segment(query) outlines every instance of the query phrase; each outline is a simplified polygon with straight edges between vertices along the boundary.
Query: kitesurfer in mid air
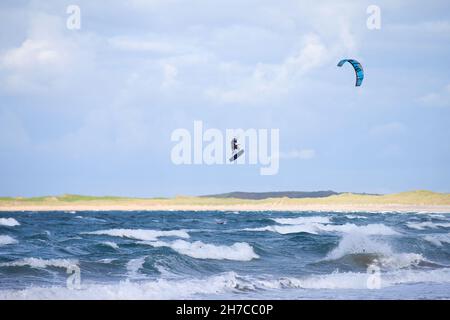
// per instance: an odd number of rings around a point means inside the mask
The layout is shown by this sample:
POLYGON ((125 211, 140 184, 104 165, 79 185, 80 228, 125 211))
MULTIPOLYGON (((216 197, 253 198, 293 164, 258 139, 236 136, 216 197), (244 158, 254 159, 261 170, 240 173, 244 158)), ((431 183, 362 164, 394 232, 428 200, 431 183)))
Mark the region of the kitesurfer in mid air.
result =
POLYGON ((232 162, 234 161, 244 153, 244 150, 240 149, 240 146, 236 137, 234 137, 231 141, 231 145, 232 155, 230 159, 229 158, 230 162, 232 162))
POLYGON ((232 151, 234 152, 239 149, 239 146, 237 142, 237 138, 233 138, 232 141, 231 146, 232 144, 232 151))

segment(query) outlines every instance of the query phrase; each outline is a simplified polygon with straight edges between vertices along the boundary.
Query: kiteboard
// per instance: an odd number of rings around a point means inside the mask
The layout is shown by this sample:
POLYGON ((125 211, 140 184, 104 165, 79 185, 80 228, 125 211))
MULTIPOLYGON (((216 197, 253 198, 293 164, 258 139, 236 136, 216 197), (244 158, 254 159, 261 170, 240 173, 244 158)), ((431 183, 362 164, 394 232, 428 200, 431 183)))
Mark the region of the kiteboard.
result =
POLYGON ((233 153, 229 160, 231 162, 232 162, 238 159, 244 152, 244 150, 242 149, 240 150, 235 150, 237 151, 233 153))

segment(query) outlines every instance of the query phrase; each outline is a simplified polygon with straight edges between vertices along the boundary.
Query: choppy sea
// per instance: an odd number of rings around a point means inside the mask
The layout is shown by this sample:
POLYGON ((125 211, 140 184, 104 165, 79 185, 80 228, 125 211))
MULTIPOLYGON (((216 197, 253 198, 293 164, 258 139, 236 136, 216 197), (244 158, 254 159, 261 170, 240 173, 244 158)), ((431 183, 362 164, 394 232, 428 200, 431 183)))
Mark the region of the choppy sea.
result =
POLYGON ((340 213, 314 212, 218 212, 169 211, 153 212, 136 211, 82 212, 0 212, 0 299, 450 299, 450 214, 344 212, 340 213))

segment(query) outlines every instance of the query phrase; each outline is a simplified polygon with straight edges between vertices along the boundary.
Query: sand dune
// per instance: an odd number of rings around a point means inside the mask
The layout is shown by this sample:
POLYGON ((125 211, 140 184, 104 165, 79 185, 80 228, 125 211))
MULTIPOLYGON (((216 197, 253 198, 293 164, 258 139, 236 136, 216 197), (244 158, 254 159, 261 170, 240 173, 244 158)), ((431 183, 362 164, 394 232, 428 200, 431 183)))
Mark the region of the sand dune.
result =
POLYGON ((259 200, 224 198, 187 197, 181 196, 167 199, 157 198, 92 197, 88 196, 70 195, 30 198, 0 198, 0 211, 21 211, 25 210, 38 211, 50 211, 57 210, 72 211, 95 210, 99 211, 122 210, 150 210, 154 211, 165 210, 194 210, 198 211, 213 210, 246 211, 340 211, 347 212, 351 211, 378 212, 388 211, 409 212, 427 212, 450 213, 450 194, 427 191, 412 191, 395 194, 379 195, 362 195, 348 193, 319 198, 303 198, 299 199, 283 198, 271 198, 259 200))

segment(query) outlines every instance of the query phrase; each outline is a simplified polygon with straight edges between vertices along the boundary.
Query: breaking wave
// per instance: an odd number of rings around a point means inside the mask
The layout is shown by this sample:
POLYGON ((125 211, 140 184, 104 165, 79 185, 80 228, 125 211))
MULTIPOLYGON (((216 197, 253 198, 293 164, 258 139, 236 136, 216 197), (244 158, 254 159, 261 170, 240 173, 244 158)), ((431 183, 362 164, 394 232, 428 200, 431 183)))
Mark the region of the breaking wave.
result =
POLYGON ((14 226, 18 226, 21 224, 18 221, 13 218, 0 218, 0 225, 3 226, 13 227, 14 226))
POLYGON ((275 232, 281 234, 301 233, 318 234, 319 230, 316 224, 313 224, 309 225, 282 225, 284 226, 275 225, 262 227, 252 228, 246 228, 242 230, 244 231, 266 231, 275 232))
POLYGON ((239 215, 218 211, 175 211, 147 211, 126 212, 116 211, 102 213, 83 211, 73 215, 56 212, 26 213, 16 216, 6 213, 3 221, 10 225, 15 224, 11 217, 17 218, 22 226, 0 226, 0 299, 303 299, 347 298, 366 299, 446 299, 450 297, 449 229, 445 229, 450 216, 388 213, 384 215, 364 212, 350 212, 342 214, 310 211, 301 213, 275 212, 251 212, 241 211, 239 215), (379 276, 381 290, 369 290, 370 275, 379 276), (66 285, 77 279, 81 287, 67 289, 66 285), (79 278, 75 277, 72 271, 79 272, 79 278))
POLYGON ((424 241, 425 240, 437 246, 443 246, 444 243, 450 244, 450 234, 436 234, 432 235, 428 235, 424 237, 424 241))
POLYGON ((233 272, 228 272, 223 274, 197 279, 183 279, 173 280, 159 279, 155 281, 137 282, 124 281, 117 284, 104 285, 100 284, 93 284, 83 285, 81 290, 75 290, 64 287, 34 287, 21 290, 0 290, 0 299, 91 299, 89 300, 101 299, 187 299, 201 294, 206 295, 216 294, 235 290, 238 282, 237 275, 233 272))
MULTIPOLYGON (((317 275, 301 278, 285 277, 275 280, 262 280, 255 282, 260 286, 274 289, 291 288, 314 289, 357 289, 368 290, 368 284, 369 276, 367 273, 349 272, 334 272, 330 274, 317 275)), ((398 284, 421 283, 425 282, 430 283, 450 283, 450 270, 449 268, 432 271, 423 271, 406 269, 402 270, 398 270, 380 274, 380 287, 390 287, 398 284)))
POLYGON ((304 224, 317 223, 326 224, 331 222, 331 220, 329 217, 319 216, 313 216, 311 217, 307 217, 287 218, 273 218, 272 220, 279 224, 296 225, 300 224, 304 224))
POLYGON ((389 244, 383 241, 372 239, 366 235, 358 234, 346 234, 340 241, 337 247, 327 254, 325 260, 341 260, 346 259, 358 264, 361 264, 365 267, 375 264, 383 268, 392 269, 400 269, 418 265, 422 262, 427 262, 421 254, 411 253, 397 253, 393 251, 389 244))
POLYGON ((450 228, 450 223, 434 223, 430 221, 425 221, 427 222, 409 222, 406 224, 408 228, 419 230, 423 230, 427 228, 436 229, 441 227, 444 228, 450 228))
POLYGON ((47 260, 39 258, 35 258, 27 258, 15 261, 3 263, 0 263, 0 267, 17 267, 28 266, 32 268, 37 268, 44 269, 48 267, 52 267, 69 269, 78 266, 78 260, 66 259, 49 259, 47 260))
POLYGON ((93 217, 77 216, 75 218, 84 220, 86 221, 99 222, 103 223, 107 221, 106 220, 98 218, 93 217))
MULTIPOLYGON (((300 277, 280 277, 282 278, 240 276, 233 271, 203 278, 173 279, 162 279, 136 282, 124 281, 114 284, 83 284, 80 290, 75 290, 64 287, 32 287, 21 290, 0 290, 0 299, 129 299, 185 299, 244 292, 267 292, 287 288, 339 290, 351 289, 362 290, 368 290, 368 283, 369 277, 367 273, 349 272, 334 272, 329 274, 300 277)), ((431 272, 407 269, 384 273, 380 274, 380 289, 400 284, 427 283, 450 283, 450 269, 446 268, 431 272)))
POLYGON ((119 246, 114 242, 108 241, 104 241, 106 242, 101 242, 102 245, 118 250, 116 249, 119 249, 119 246))
POLYGON ((324 225, 318 227, 323 231, 329 232, 352 233, 359 233, 367 235, 387 235, 385 236, 394 235, 398 235, 399 233, 390 227, 383 224, 378 224, 380 223, 375 224, 361 225, 362 226, 347 223, 343 225, 324 225))
POLYGON ((349 214, 344 216, 347 218, 350 219, 367 219, 367 217, 358 215, 353 215, 349 214))
POLYGON ((145 242, 145 243, 154 247, 168 247, 181 254, 189 256, 198 259, 234 260, 239 261, 248 261, 259 258, 259 257, 248 243, 235 243, 231 246, 207 244, 200 241, 190 242, 182 240, 176 240, 172 242, 155 241, 157 242, 145 242))
POLYGON ((126 265, 126 267, 128 275, 131 278, 138 278, 142 277, 142 274, 140 274, 139 270, 142 269, 145 262, 146 257, 139 257, 141 258, 131 259, 126 265))
POLYGON ((275 225, 257 228, 247 228, 243 230, 248 231, 269 231, 276 232, 282 234, 301 233, 301 232, 313 234, 326 233, 357 233, 369 235, 398 235, 399 233, 390 227, 386 226, 382 224, 371 224, 359 226, 354 224, 347 223, 342 225, 327 224, 317 223, 313 222, 313 223, 300 224, 288 225, 280 225, 282 226, 275 225))
POLYGON ((15 239, 7 235, 0 235, 0 246, 8 245, 13 244, 15 244, 19 242, 15 239))
POLYGON ((127 238, 138 240, 147 241, 152 241, 156 240, 160 237, 169 237, 190 238, 189 234, 183 230, 171 230, 167 231, 157 230, 135 229, 110 229, 106 230, 102 230, 90 232, 84 234, 99 235, 106 235, 127 238))

